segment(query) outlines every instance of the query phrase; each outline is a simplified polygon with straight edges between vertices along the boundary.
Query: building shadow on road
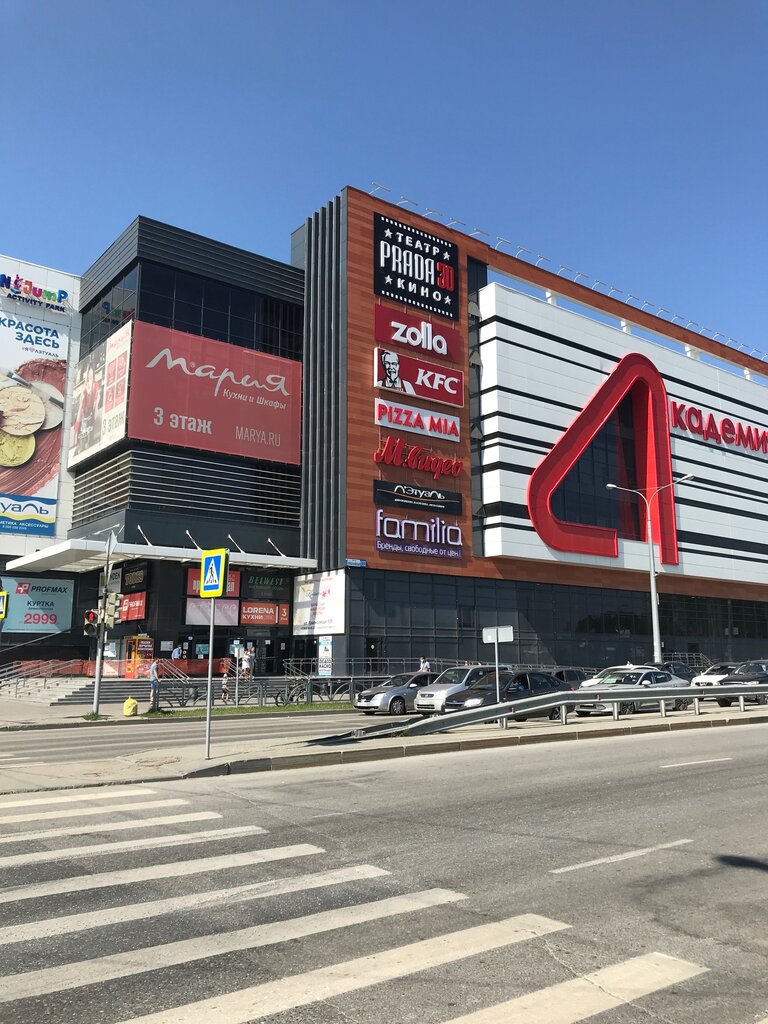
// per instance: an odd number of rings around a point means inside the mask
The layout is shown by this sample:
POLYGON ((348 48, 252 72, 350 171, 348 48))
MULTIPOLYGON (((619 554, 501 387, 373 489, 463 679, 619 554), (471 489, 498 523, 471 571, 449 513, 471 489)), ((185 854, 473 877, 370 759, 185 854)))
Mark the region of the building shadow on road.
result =
POLYGON ((726 866, 739 868, 743 868, 766 872, 768 872, 768 862, 754 858, 731 855, 720 855, 715 859, 720 863, 726 866))

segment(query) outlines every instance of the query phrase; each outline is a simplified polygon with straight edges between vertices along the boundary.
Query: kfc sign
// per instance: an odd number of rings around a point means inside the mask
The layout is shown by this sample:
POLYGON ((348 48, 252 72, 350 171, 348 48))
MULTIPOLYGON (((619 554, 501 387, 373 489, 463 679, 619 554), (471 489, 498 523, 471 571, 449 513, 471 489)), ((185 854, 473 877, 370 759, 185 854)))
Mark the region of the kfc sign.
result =
POLYGON ((464 376, 461 370, 449 369, 405 355, 393 349, 376 348, 374 355, 374 385, 385 390, 392 390, 460 408, 464 406, 464 376))
POLYGON ((401 430, 436 437, 456 443, 460 442, 460 421, 458 417, 445 414, 440 414, 402 404, 398 402, 376 399, 374 421, 381 427, 394 427, 401 430))
POLYGON ((416 349, 443 357, 453 362, 461 362, 462 356, 461 332, 449 326, 436 325, 416 315, 401 312, 382 305, 375 305, 374 334, 375 340, 389 346, 401 346, 416 349))
POLYGON ((464 465, 462 460, 443 457, 431 453, 422 447, 417 445, 409 446, 400 438, 396 439, 388 435, 383 446, 373 454, 373 461, 382 464, 423 471, 431 474, 436 481, 443 476, 458 477, 461 473, 464 465))
POLYGON ((417 307, 424 310, 454 319, 458 316, 459 299, 458 280, 458 247, 453 243, 388 217, 374 213, 374 290, 376 294, 417 307))

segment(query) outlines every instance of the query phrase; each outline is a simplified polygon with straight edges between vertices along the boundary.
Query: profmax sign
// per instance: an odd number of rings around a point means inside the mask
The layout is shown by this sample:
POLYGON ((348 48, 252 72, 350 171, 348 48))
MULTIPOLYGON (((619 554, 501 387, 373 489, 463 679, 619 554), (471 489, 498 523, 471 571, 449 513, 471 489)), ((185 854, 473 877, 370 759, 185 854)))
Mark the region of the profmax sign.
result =
POLYGON ((394 401, 376 399, 374 405, 374 420, 377 425, 384 427, 394 427, 401 430, 443 439, 456 443, 460 442, 460 421, 458 417, 446 414, 431 412, 394 401))
POLYGON ((728 417, 717 418, 711 413, 706 414, 698 407, 672 401, 670 405, 671 427, 682 431, 700 436, 703 440, 740 447, 749 450, 768 454, 768 429, 745 425, 728 417))
POLYGON ((436 557, 458 559, 462 558, 463 538, 461 530, 458 525, 448 523, 439 516, 434 516, 427 520, 402 517, 385 513, 382 509, 376 509, 376 550, 385 553, 393 553, 424 557, 436 557))
POLYGON ((375 340, 388 346, 414 350, 445 358, 453 362, 460 362, 462 357, 462 339, 459 331, 447 325, 436 325, 420 316, 398 311, 378 303, 374 308, 374 334, 375 340))

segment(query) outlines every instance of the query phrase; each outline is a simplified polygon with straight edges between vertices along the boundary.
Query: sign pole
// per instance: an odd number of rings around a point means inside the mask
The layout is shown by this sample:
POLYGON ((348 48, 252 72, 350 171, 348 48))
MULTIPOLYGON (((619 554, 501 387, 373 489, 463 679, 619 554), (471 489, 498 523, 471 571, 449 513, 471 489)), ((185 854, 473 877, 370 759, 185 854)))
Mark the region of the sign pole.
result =
POLYGON ((205 758, 210 760, 211 729, 211 725, 213 694, 213 655, 214 633, 215 607, 215 598, 210 598, 210 619, 207 692, 206 713, 205 758))
POLYGON ((107 592, 111 566, 112 555, 117 544, 117 537, 113 530, 107 539, 103 586, 99 599, 99 618, 97 632, 97 645, 94 686, 93 704, 92 708, 94 715, 99 713, 100 689, 103 667, 103 658, 106 635, 106 614, 107 592))

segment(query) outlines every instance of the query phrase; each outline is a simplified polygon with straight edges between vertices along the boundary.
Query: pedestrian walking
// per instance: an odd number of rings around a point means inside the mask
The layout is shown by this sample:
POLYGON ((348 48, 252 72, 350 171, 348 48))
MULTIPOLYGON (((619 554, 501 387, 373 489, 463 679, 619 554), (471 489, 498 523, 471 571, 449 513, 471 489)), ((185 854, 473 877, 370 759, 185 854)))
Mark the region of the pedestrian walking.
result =
POLYGON ((150 706, 149 710, 155 712, 159 711, 159 687, 158 664, 157 658, 152 660, 149 672, 150 696, 150 706))
POLYGON ((251 676, 252 666, 250 650, 246 649, 243 654, 241 661, 243 678, 248 680, 251 676))
POLYGON ((421 656, 419 664, 419 671, 423 671, 427 672, 431 670, 431 666, 429 660, 423 656, 421 656))
POLYGON ((222 677, 221 688, 221 695, 223 704, 227 704, 229 700, 228 675, 226 669, 222 677))

